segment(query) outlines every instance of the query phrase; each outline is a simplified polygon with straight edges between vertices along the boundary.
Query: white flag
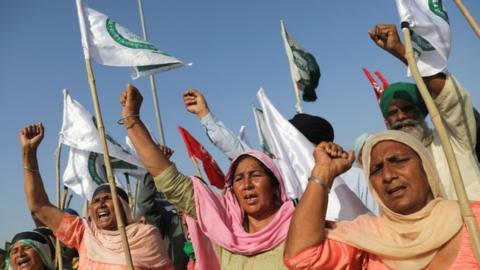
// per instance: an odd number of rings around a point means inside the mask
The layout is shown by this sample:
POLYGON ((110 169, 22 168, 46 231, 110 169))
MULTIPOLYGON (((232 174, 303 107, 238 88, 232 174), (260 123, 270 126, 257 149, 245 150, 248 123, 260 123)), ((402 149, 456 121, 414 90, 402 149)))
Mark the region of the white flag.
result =
MULTIPOLYGON (((69 156, 67 165, 64 171, 63 177, 64 185, 71 189, 76 194, 90 201, 94 191, 99 184, 107 183, 107 177, 103 154, 81 150, 74 148, 70 148, 69 156)), ((126 174, 130 175, 138 179, 144 179, 146 172, 144 169, 115 158, 111 158, 110 161, 117 185, 124 186, 117 180, 117 176, 122 176, 126 174)))
MULTIPOLYGON (((61 130, 59 134, 59 142, 70 147, 69 162, 64 173, 64 180, 65 184, 78 194, 86 198, 90 197, 95 187, 99 184, 107 181, 104 166, 102 151, 95 119, 82 105, 70 97, 67 91, 63 90, 64 102, 63 121, 61 130)), ((117 174, 127 173, 138 178, 142 178, 146 173, 143 164, 130 152, 106 133, 107 145, 109 151, 113 172, 117 174)))
MULTIPOLYGON (((402 22, 408 22, 412 31, 412 43, 416 55, 418 67, 422 76, 430 76, 446 70, 447 66, 447 60, 450 52, 451 42, 449 19, 445 8, 441 0, 396 0, 397 9, 402 22)), ((408 73, 410 77, 410 71, 408 73)))
POLYGON ((309 102, 317 100, 315 89, 318 85, 320 76, 321 76, 320 69, 313 55, 304 49, 287 31, 282 20, 281 23, 281 32, 285 48, 289 62, 289 65, 292 78, 299 88, 303 93, 302 99, 309 102))
POLYGON ((118 24, 107 16, 83 4, 81 0, 77 0, 77 8, 84 52, 86 58, 91 57, 100 64, 114 66, 127 66, 134 67, 132 78, 136 79, 141 76, 185 66, 181 61, 170 55, 157 49, 155 46, 139 37, 127 29, 118 24))
MULTIPOLYGON (((306 188, 311 171, 314 165, 313 151, 315 146, 287 120, 280 114, 267 97, 263 89, 260 89, 257 94, 263 113, 268 130, 272 139, 272 149, 275 159, 284 179, 285 188, 288 196, 293 199, 299 199, 306 188)), ((360 214, 368 213, 368 210, 359 199, 346 185, 341 177, 337 177, 331 189, 326 217, 330 220, 349 220, 353 219, 360 214)))
POLYGON ((256 108, 252 103, 252 109, 254 116, 255 121, 257 130, 257 132, 262 150, 265 153, 271 157, 274 157, 272 150, 272 139, 268 130, 263 113, 262 109, 256 108))

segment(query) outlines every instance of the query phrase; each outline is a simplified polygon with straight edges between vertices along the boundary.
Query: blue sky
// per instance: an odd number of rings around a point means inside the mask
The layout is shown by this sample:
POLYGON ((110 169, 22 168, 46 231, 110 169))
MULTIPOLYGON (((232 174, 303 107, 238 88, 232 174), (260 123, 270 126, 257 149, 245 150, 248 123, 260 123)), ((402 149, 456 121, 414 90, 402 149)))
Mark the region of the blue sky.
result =
MULTIPOLYGON (((194 171, 177 131, 177 124, 187 128, 213 155, 224 170, 229 166, 225 156, 214 148, 207 138, 198 120, 184 110, 181 95, 187 87, 195 87, 203 91, 213 112, 229 127, 237 132, 241 125, 246 125, 248 138, 254 146, 259 146, 250 106, 259 87, 264 87, 271 100, 286 117, 293 117, 295 101, 286 57, 280 33, 279 21, 283 19, 289 32, 316 57, 322 72, 316 102, 304 105, 305 112, 323 116, 331 122, 335 130, 335 141, 347 148, 360 133, 381 131, 384 125, 371 88, 360 68, 379 69, 390 82, 408 80, 405 66, 373 44, 366 31, 377 23, 399 23, 394 1, 377 0, 357 1, 301 1, 301 6, 291 1, 213 1, 144 0, 144 9, 150 41, 159 48, 185 61, 195 63, 192 67, 175 70, 156 76, 166 143, 176 151, 173 158, 179 168, 189 174, 194 171)), ((53 0, 47 1, 17 0, 0 2, 0 60, 1 89, 0 94, 0 110, 3 121, 0 143, 2 150, 0 169, 2 173, 0 195, 2 203, 0 229, 0 241, 10 239, 17 232, 33 228, 23 193, 22 167, 18 137, 20 127, 33 122, 43 122, 46 128, 46 137, 38 152, 43 179, 51 200, 55 201, 55 165, 54 154, 62 119, 62 89, 67 88, 72 96, 93 113, 93 108, 86 77, 74 0, 53 0)), ((452 48, 448 67, 471 93, 474 106, 480 107, 479 79, 480 61, 480 43, 452 1, 445 1, 449 12, 452 34, 452 48)), ((120 118, 119 97, 126 83, 131 81, 129 68, 116 68, 93 64, 105 125, 109 133, 120 142, 124 140, 125 130, 115 122, 120 118)), ((137 1, 86 1, 89 6, 106 14, 135 33, 141 34, 137 1)), ((148 78, 133 81, 145 96, 142 117, 152 130, 156 130, 148 78)), ((476 1, 465 1, 472 13, 480 20, 480 3, 476 1)), ((66 166, 67 147, 63 149, 62 169, 66 166)), ((81 200, 77 197, 72 205, 80 211, 81 200)))

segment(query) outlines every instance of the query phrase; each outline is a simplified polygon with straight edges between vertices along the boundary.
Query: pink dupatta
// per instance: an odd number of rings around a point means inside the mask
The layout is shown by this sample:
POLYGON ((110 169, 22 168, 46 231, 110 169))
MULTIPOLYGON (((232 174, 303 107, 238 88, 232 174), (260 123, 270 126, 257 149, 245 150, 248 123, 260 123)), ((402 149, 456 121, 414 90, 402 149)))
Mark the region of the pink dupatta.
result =
MULTIPOLYGON (((266 227, 259 231, 254 233, 248 233, 243 229, 244 212, 240 207, 230 186, 224 196, 213 191, 200 180, 194 177, 192 179, 194 190, 194 195, 197 217, 197 223, 201 231, 214 243, 231 252, 247 256, 253 255, 273 249, 285 241, 294 208, 293 202, 289 201, 285 193, 282 177, 273 160, 263 153, 255 150, 251 150, 243 152, 232 161, 232 165, 240 155, 247 155, 254 157, 270 169, 275 176, 278 182, 279 180, 281 205, 274 218, 266 227)), ((229 179, 232 172, 230 168, 225 179, 229 179)))

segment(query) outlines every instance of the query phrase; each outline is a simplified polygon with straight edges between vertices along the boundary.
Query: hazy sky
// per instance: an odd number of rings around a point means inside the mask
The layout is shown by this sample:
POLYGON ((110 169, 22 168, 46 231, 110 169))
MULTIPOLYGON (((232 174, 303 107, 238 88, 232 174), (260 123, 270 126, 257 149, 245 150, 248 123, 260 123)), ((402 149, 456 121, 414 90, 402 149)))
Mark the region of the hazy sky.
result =
MULTIPOLYGON (((249 141, 257 147, 258 141, 251 109, 252 102, 256 102, 256 92, 262 85, 272 101, 288 119, 295 113, 295 102, 287 60, 281 38, 279 21, 283 19, 290 33, 315 56, 321 68, 322 75, 317 91, 318 99, 315 103, 305 104, 305 112, 320 115, 330 120, 335 130, 335 141, 348 149, 358 135, 364 132, 376 132, 385 128, 371 88, 360 68, 379 69, 390 82, 408 80, 405 66, 373 44, 366 31, 377 23, 399 23, 394 1, 376 0, 352 1, 272 1, 214 1, 144 0, 145 14, 150 41, 159 48, 185 61, 195 63, 192 67, 174 70, 156 76, 166 143, 176 151, 173 158, 179 168, 189 174, 194 171, 177 131, 177 124, 187 128, 215 157, 224 170, 229 162, 208 140, 197 118, 184 110, 181 95, 187 87, 195 87, 203 91, 213 112, 229 127, 237 133, 241 125, 246 125, 249 141)), ((23 125, 42 121, 46 128, 46 135, 38 153, 43 179, 51 200, 55 203, 55 163, 54 154, 62 119, 62 89, 67 88, 72 96, 93 113, 93 108, 88 86, 81 47, 75 0, 51 0, 47 1, 17 0, 0 2, 0 73, 1 79, 0 110, 3 122, 0 143, 2 150, 0 169, 2 173, 0 195, 2 204, 0 228, 0 240, 10 240, 15 233, 33 228, 23 194, 22 169, 18 133, 23 125)), ((480 107, 479 78, 480 43, 452 1, 445 1, 449 12, 452 34, 452 48, 448 67, 471 93, 474 105, 480 107)), ((120 117, 119 97, 126 83, 131 81, 129 68, 116 68, 93 64, 105 125, 109 133, 123 143, 126 132, 115 123, 120 117)), ((140 36, 141 32, 137 1, 92 0, 86 2, 89 6, 106 14, 140 36)), ((145 98, 141 116, 152 130, 156 131, 148 79, 144 78, 132 82, 142 90, 145 98)), ((471 0, 465 2, 480 21, 480 2, 471 0)), ((64 148, 62 168, 66 166, 68 148, 64 148)), ((73 205, 80 211, 81 200, 77 197, 73 205)))

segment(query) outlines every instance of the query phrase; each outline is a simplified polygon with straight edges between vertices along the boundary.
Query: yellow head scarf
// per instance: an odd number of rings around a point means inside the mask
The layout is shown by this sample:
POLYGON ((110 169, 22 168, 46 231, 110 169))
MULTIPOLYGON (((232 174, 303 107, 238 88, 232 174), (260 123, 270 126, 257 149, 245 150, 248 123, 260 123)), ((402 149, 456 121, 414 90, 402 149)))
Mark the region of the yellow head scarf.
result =
POLYGON ((461 228, 463 224, 458 202, 443 199, 443 194, 439 181, 439 177, 430 154, 420 141, 407 133, 393 130, 389 130, 375 135, 364 146, 362 158, 366 179, 369 179, 370 171, 371 152, 374 146, 383 141, 396 141, 408 146, 417 153, 420 158, 430 186, 434 199, 417 212, 409 215, 402 215, 387 208, 369 182, 369 187, 381 210, 381 214, 378 218, 364 215, 352 221, 339 222, 333 229, 327 231, 327 237, 337 241, 343 242, 380 257, 385 264, 394 269, 421 269, 426 267, 431 261, 441 246, 450 240, 461 228))

